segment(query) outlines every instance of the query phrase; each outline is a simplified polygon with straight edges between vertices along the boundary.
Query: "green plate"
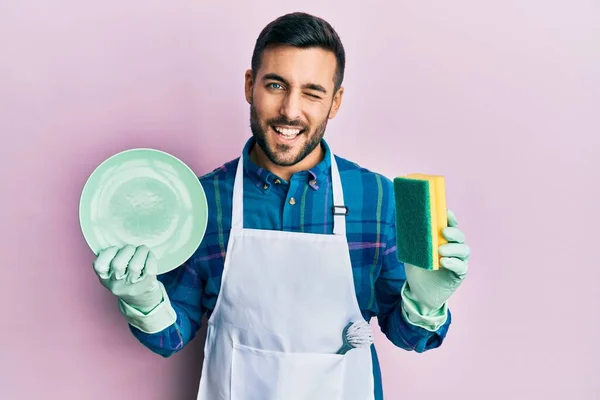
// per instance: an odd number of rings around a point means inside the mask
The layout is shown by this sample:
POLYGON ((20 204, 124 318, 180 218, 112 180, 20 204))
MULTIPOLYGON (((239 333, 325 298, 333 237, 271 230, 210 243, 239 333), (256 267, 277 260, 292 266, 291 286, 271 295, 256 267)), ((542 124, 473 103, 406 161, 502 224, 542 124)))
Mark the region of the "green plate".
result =
POLYGON ((81 229, 87 243, 94 253, 111 246, 138 245, 147 245, 157 258, 159 275, 175 269, 191 257, 203 239, 207 227, 208 209, 205 193, 198 178, 190 168, 177 158, 164 152, 152 149, 131 149, 112 156, 99 165, 89 177, 82 191, 79 209, 79 216, 81 229))

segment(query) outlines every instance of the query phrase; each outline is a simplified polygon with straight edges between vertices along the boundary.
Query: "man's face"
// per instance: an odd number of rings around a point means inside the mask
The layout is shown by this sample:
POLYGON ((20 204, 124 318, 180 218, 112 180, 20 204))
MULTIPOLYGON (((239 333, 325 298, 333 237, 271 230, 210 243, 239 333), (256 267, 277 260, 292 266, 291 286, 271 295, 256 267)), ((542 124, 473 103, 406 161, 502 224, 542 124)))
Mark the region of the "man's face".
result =
POLYGON ((250 105, 250 123, 252 132, 257 143, 273 164, 280 166, 291 166, 301 161, 318 146, 324 134, 328 120, 336 115, 340 105, 343 92, 342 87, 334 94, 334 82, 336 71, 336 59, 334 53, 318 48, 301 49, 289 46, 280 46, 267 48, 262 55, 261 66, 253 81, 251 71, 246 71, 246 98, 250 105))

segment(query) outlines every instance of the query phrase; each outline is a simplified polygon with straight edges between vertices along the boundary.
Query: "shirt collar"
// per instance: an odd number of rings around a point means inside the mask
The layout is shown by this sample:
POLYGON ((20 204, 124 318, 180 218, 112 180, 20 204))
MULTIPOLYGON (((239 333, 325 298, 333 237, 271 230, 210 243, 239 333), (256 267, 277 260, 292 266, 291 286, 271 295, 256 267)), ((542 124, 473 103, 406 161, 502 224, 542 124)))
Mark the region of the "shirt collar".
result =
MULTIPOLYGON (((243 149, 243 153, 244 167, 248 175, 257 187, 269 188, 271 184, 277 181, 282 183, 285 181, 266 169, 259 166, 250 159, 250 151, 256 142, 252 136, 247 141, 243 149)), ((329 178, 331 173, 330 169, 331 163, 331 151, 326 141, 323 138, 320 143, 324 150, 324 157, 319 163, 312 168, 308 170, 299 171, 293 175, 291 179, 303 179, 315 190, 319 189, 321 182, 329 178)))

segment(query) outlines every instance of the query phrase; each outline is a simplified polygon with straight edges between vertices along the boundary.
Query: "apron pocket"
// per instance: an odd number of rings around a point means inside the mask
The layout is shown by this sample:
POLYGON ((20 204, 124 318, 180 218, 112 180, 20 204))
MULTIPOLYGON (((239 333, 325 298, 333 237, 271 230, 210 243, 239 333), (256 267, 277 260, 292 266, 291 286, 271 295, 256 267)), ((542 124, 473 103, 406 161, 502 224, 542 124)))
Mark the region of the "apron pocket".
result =
POLYGON ((233 348, 231 380, 231 400, 341 400, 345 360, 344 356, 336 354, 286 353, 261 350, 234 343, 233 348))

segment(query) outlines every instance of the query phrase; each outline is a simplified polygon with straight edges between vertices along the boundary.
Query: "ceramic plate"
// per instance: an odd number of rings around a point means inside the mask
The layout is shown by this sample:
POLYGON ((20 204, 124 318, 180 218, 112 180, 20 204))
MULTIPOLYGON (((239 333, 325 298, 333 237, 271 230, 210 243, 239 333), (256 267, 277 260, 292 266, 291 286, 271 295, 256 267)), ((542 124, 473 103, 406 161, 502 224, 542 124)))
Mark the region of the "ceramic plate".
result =
POLYGON ((136 246, 144 244, 157 256, 159 274, 173 270, 190 258, 201 242, 205 233, 208 215, 206 196, 198 178, 190 168, 172 155, 154 149, 132 149, 113 155, 97 167, 89 177, 81 193, 79 214, 80 224, 85 240, 94 253, 111 246, 121 247, 128 244, 136 246))

